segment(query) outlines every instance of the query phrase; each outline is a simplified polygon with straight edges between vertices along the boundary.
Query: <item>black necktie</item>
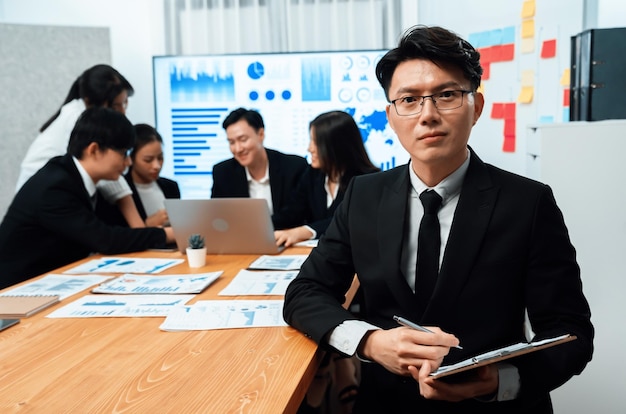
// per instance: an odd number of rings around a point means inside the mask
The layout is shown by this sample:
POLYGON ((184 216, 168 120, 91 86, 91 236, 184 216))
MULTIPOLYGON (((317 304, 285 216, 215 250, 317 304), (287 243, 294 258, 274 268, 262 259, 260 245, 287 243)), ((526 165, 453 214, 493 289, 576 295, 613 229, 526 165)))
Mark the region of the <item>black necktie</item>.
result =
POLYGON ((426 307, 434 289, 437 279, 439 267, 440 241, 440 227, 437 214, 443 199, 433 190, 428 190, 421 193, 419 197, 424 207, 424 213, 420 225, 418 237, 418 246, 416 276, 416 285, 415 290, 422 312, 426 307))
POLYGON ((90 196, 90 200, 93 210, 97 209, 96 208, 97 200, 97 193, 94 193, 94 194, 90 196))

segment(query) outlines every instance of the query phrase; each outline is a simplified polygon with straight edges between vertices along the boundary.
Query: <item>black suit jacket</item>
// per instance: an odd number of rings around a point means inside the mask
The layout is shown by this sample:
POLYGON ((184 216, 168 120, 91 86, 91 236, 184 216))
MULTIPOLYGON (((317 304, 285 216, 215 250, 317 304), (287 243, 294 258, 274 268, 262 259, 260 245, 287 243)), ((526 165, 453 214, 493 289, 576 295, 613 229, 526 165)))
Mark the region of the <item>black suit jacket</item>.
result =
POLYGON ((86 257, 93 252, 105 254, 116 254, 137 251, 164 246, 166 240, 165 231, 157 228, 131 229, 107 225, 96 216, 80 175, 70 155, 65 155, 51 160, 26 183, 15 196, 0 226, 0 288, 14 284, 86 257))
MULTIPOLYGON (((269 166, 269 177, 272 196, 273 212, 279 211, 289 200, 298 183, 299 178, 304 172, 309 163, 302 157, 283 153, 270 149, 266 149, 269 166)), ((213 184, 211 198, 225 198, 229 197, 242 198, 249 197, 249 190, 244 167, 239 164, 235 159, 231 158, 214 165, 212 174, 213 178, 213 184)))
POLYGON ((568 333, 579 336, 576 341, 509 360, 518 367, 521 380, 520 396, 515 401, 485 403, 469 400, 456 403, 428 401, 420 397, 417 384, 413 379, 394 375, 375 363, 363 364, 362 383, 354 413, 413 412, 548 413, 552 411, 548 393, 582 371, 592 354, 593 327, 590 322, 590 310, 581 288, 580 272, 562 215, 548 186, 507 172, 483 163, 472 151, 469 167, 463 183, 435 290, 424 314, 420 315, 415 297, 400 268, 403 234, 406 228, 407 203, 411 186, 406 165, 389 171, 354 178, 325 235, 303 265, 298 276, 289 286, 285 297, 284 314, 287 322, 322 344, 326 335, 345 320, 356 318, 340 306, 354 274, 358 275, 363 296, 361 310, 366 320, 382 328, 396 327, 393 315, 400 315, 425 325, 438 326, 458 337, 464 350, 451 349, 443 364, 454 362, 477 353, 524 340, 524 312, 526 308, 537 339, 568 333))

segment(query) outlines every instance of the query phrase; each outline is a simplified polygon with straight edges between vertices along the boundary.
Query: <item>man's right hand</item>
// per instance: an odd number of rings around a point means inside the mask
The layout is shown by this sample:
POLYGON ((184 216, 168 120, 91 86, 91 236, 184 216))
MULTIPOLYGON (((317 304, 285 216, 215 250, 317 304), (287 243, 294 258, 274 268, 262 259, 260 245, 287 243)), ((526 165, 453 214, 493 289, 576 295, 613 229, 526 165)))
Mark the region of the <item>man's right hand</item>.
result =
POLYGON ((370 331, 362 340, 357 353, 367 359, 375 361, 383 366, 389 371, 399 375, 408 376, 412 374, 407 367, 414 366, 419 370, 425 361, 429 362, 430 369, 435 370, 440 366, 443 359, 448 353, 451 347, 458 346, 460 341, 453 335, 446 333, 435 327, 428 327, 434 333, 422 332, 404 326, 387 330, 378 330, 370 331))

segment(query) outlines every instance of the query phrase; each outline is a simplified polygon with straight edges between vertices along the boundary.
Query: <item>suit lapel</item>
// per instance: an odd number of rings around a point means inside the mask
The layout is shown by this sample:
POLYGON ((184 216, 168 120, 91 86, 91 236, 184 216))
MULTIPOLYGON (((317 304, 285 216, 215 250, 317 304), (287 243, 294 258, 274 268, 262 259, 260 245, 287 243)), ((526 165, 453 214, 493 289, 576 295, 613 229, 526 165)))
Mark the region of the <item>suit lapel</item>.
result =
POLYGON ((248 183, 246 175, 245 168, 238 163, 234 158, 233 161, 232 168, 233 166, 231 182, 233 193, 240 197, 249 197, 249 190, 248 183))
POLYGON ((380 206, 377 225, 380 236, 379 241, 379 249, 385 264, 384 268, 389 269, 386 282, 401 307, 413 312, 417 312, 417 304, 412 290, 406 280, 401 268, 401 260, 403 236, 407 225, 406 221, 407 205, 410 184, 407 166, 397 169, 398 172, 388 185, 384 186, 380 199, 380 206))
POLYGON ((470 164, 462 187, 458 204, 455 212, 436 287, 430 302, 424 314, 423 322, 430 320, 441 321, 443 316, 448 313, 466 283, 485 236, 496 201, 499 189, 493 186, 485 165, 470 148, 471 154, 470 164))
POLYGON ((269 172, 268 172, 270 183, 272 202, 275 212, 277 208, 281 207, 282 201, 278 195, 283 194, 283 181, 281 176, 282 166, 280 157, 276 157, 273 151, 266 149, 266 153, 268 158, 269 172))

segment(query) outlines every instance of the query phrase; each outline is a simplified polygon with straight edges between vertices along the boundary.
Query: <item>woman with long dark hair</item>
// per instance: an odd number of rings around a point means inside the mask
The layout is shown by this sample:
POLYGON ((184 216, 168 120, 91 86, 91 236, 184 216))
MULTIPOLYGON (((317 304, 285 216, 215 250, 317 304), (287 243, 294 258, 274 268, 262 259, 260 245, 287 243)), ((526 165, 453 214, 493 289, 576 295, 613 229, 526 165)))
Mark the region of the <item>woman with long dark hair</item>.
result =
POLYGON ((325 232, 337 207, 342 200, 346 189, 353 176, 379 171, 369 158, 358 126, 351 115, 342 111, 332 111, 318 115, 310 124, 310 142, 308 150, 311 154, 310 165, 301 178, 290 202, 283 208, 273 214, 273 222, 276 229, 275 236, 278 244, 289 246, 301 241, 318 238, 325 232))

